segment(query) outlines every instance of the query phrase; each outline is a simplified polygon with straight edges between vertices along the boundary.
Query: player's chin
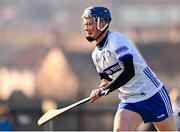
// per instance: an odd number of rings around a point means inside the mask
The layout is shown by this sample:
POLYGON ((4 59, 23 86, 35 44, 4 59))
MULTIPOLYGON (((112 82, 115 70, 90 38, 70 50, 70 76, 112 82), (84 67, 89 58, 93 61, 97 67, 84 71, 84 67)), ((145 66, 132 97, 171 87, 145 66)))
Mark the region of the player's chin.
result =
POLYGON ((94 37, 88 36, 86 36, 87 41, 91 42, 94 41, 94 37))

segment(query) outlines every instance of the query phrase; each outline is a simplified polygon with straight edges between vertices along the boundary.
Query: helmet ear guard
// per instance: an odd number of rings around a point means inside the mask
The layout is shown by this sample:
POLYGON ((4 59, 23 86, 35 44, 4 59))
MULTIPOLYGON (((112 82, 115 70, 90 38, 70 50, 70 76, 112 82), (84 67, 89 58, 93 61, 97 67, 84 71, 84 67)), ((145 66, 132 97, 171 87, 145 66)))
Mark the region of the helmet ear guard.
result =
POLYGON ((98 30, 102 31, 106 29, 109 25, 109 23, 106 23, 104 27, 102 29, 100 26, 100 22, 101 18, 98 17, 97 20, 97 26, 98 30))

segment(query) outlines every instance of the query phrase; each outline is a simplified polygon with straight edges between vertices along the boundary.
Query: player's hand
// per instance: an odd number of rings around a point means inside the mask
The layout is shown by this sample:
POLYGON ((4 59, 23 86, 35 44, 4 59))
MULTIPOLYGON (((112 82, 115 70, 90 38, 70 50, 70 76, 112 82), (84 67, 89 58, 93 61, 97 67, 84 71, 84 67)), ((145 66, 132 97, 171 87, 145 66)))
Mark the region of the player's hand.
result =
POLYGON ((109 84, 109 81, 105 79, 102 79, 100 84, 99 87, 100 88, 102 88, 109 84))
POLYGON ((96 101, 96 100, 100 98, 99 94, 102 89, 103 88, 100 88, 92 90, 90 95, 91 101, 90 100, 91 103, 96 101))
POLYGON ((101 92, 103 88, 108 84, 109 84, 109 81, 105 79, 102 79, 98 89, 96 89, 92 90, 91 95, 90 93, 91 101, 89 102, 94 102, 101 97, 99 95, 100 92, 100 90, 101 92))

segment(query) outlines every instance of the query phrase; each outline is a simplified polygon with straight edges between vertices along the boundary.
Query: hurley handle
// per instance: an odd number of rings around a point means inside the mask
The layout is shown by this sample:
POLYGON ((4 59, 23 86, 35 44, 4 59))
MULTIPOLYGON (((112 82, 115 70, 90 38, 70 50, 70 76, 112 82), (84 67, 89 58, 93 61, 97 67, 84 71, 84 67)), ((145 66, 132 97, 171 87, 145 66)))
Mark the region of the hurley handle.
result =
POLYGON ((110 89, 102 89, 104 90, 100 91, 99 96, 102 96, 107 95, 107 92, 108 94, 110 89))

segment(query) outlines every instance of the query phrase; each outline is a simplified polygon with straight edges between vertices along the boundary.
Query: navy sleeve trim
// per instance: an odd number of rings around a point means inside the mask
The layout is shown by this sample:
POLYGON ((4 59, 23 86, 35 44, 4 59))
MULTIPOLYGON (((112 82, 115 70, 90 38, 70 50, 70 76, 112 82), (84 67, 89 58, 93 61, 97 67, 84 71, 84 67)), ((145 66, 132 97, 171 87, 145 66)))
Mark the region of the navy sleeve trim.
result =
POLYGON ((123 56, 118 58, 119 61, 122 61, 127 58, 133 58, 132 54, 127 54, 123 56))

